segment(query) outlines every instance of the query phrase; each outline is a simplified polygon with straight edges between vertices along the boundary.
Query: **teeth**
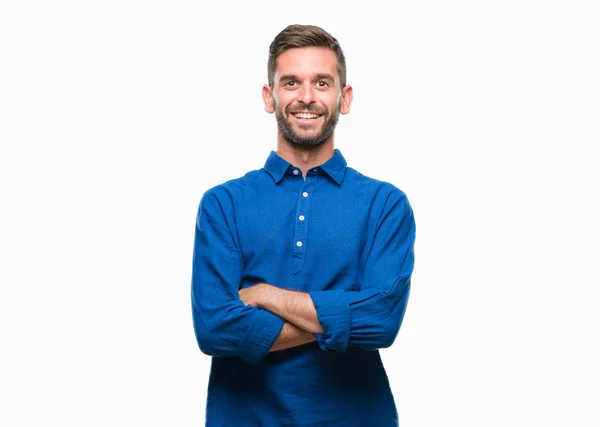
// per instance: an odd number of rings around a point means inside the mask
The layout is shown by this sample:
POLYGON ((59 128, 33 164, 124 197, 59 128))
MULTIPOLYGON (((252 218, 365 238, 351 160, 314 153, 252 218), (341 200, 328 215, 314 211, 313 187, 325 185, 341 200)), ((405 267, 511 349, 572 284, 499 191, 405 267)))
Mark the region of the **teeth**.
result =
POLYGON ((314 119, 319 117, 320 116, 316 114, 306 113, 298 113, 294 115, 298 118, 307 119, 314 119))

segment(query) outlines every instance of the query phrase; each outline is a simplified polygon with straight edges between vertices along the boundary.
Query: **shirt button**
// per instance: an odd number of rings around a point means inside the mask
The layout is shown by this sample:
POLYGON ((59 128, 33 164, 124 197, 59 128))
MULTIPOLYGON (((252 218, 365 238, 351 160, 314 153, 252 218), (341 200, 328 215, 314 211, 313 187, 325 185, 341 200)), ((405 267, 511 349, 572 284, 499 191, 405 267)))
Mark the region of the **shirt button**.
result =
POLYGON ((317 169, 312 170, 315 172, 316 172, 319 170, 317 169))
POLYGON ((294 168, 293 173, 294 175, 298 175, 299 173, 299 171, 295 169, 294 168))
POLYGON ((296 245, 299 247, 303 246, 302 245, 302 242, 301 241, 297 241, 296 245))
POLYGON ((303 197, 306 197, 304 198, 308 197, 308 193, 307 192, 304 192, 302 193, 303 197))
POLYGON ((305 219, 304 215, 300 215, 299 218, 300 221, 303 221, 305 219))

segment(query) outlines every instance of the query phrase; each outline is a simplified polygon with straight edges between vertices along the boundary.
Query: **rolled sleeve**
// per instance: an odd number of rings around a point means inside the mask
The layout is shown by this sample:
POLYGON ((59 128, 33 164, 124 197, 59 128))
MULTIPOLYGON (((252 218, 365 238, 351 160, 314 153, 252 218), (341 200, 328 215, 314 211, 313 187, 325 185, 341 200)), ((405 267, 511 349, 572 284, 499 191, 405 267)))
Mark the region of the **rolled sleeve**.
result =
POLYGON ((254 320, 242 338, 239 345, 239 352, 241 357, 248 363, 256 364, 261 363, 269 352, 279 335, 283 327, 285 320, 263 309, 255 308, 254 320))
POLYGON ((351 316, 350 307, 346 297, 346 293, 341 290, 333 290, 329 291, 313 291, 309 293, 315 307, 319 321, 324 331, 322 334, 315 334, 320 347, 324 351, 345 352, 350 338, 351 316))

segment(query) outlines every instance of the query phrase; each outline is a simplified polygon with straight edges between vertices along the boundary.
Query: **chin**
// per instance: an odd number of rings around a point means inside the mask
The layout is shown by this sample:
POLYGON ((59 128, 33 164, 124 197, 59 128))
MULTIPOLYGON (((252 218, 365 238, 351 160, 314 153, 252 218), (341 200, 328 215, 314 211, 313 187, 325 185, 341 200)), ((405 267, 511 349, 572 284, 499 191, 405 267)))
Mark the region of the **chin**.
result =
POLYGON ((291 138, 284 138, 292 145, 302 147, 317 147, 321 145, 326 142, 327 138, 324 138, 320 135, 313 137, 308 137, 306 136, 302 137, 296 134, 291 138))

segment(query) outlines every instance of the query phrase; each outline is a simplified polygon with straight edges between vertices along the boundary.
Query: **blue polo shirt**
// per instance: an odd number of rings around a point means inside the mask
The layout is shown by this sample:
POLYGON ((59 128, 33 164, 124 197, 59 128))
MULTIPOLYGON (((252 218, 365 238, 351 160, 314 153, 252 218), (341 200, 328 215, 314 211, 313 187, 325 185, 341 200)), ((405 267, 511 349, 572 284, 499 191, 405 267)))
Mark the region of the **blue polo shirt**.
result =
POLYGON ((405 194, 392 184, 368 177, 349 167, 337 148, 329 161, 308 171, 304 180, 300 169, 271 152, 263 168, 209 189, 202 197, 197 214, 192 279, 192 314, 195 333, 200 350, 212 358, 206 406, 206 425, 223 427, 238 426, 397 426, 398 418, 394 400, 378 349, 390 346, 396 338, 406 309, 414 260, 415 223, 412 210, 405 194), (286 350, 269 352, 285 321, 264 309, 245 305, 239 298, 238 290, 264 281, 281 288, 307 292, 313 300, 324 333, 315 335, 318 341, 286 350))

